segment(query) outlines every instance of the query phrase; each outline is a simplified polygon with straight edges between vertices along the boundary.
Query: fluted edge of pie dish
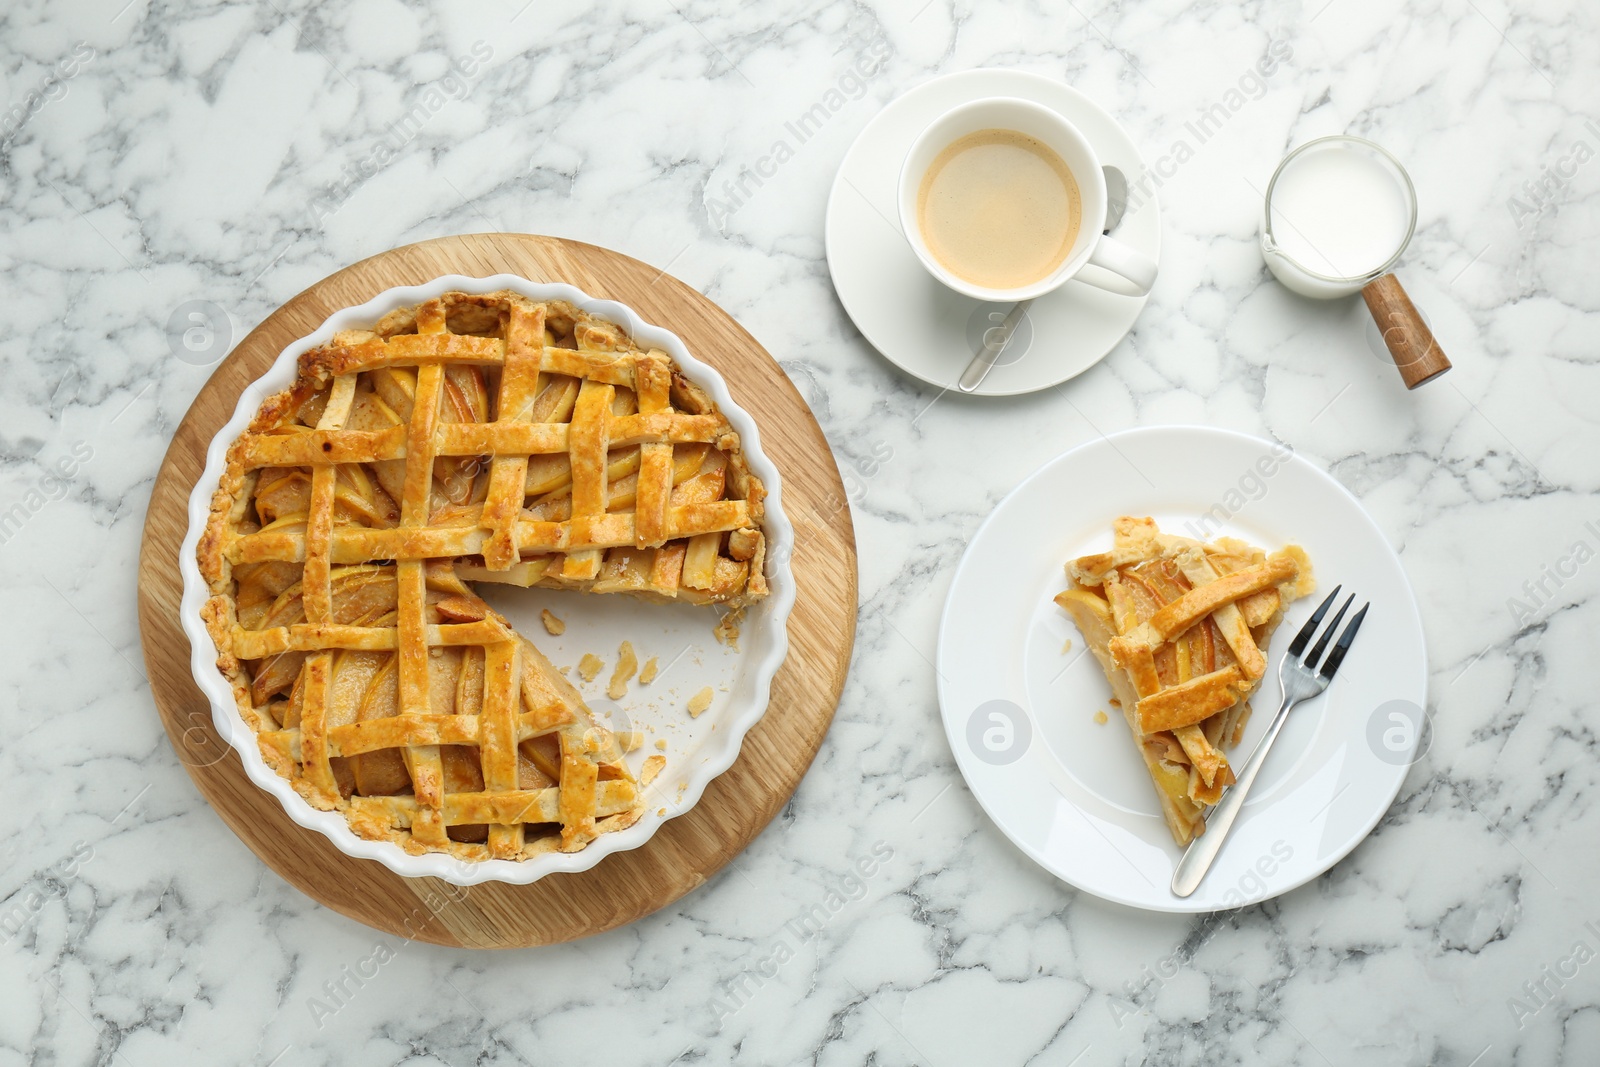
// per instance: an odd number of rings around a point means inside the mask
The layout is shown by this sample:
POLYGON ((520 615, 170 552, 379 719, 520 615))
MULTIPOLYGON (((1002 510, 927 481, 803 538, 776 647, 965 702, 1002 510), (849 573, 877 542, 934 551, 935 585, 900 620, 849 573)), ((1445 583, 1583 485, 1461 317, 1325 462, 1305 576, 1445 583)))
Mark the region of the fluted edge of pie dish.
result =
POLYGON ((179 620, 191 644, 191 674, 210 702, 215 730, 239 756, 250 781, 276 798, 294 823, 325 835, 343 854, 376 861, 402 877, 435 877, 463 887, 492 881, 528 885, 552 873, 588 871, 607 855, 643 846, 667 820, 693 810, 711 781, 733 766, 746 734, 760 721, 769 706, 771 683, 788 652, 787 622, 797 595, 790 565, 794 530, 783 509, 781 476, 762 450, 757 422, 734 401, 718 370, 694 356, 676 333, 648 323, 624 303, 591 297, 570 284, 535 282, 515 275, 501 274, 482 278, 450 274, 421 285, 391 288, 359 306, 333 312, 315 332, 288 345, 265 373, 244 388, 232 417, 209 443, 204 468, 188 499, 188 530, 178 556, 183 585, 179 620), (364 839, 353 831, 342 811, 318 811, 262 758, 256 733, 239 713, 231 684, 215 664, 218 652, 200 613, 211 592, 200 571, 196 553, 232 442, 246 430, 265 399, 293 384, 300 354, 328 342, 341 330, 369 327, 389 311, 427 301, 453 291, 481 294, 510 290, 535 301, 564 300, 593 315, 623 327, 638 346, 663 349, 694 383, 707 391, 739 436, 746 463, 766 487, 764 531, 769 541, 769 596, 749 607, 742 639, 752 681, 752 697, 697 750, 698 761, 684 770, 686 785, 666 816, 649 809, 632 827, 598 836, 579 852, 550 852, 524 860, 491 859, 469 862, 444 853, 410 854, 394 842, 364 839))

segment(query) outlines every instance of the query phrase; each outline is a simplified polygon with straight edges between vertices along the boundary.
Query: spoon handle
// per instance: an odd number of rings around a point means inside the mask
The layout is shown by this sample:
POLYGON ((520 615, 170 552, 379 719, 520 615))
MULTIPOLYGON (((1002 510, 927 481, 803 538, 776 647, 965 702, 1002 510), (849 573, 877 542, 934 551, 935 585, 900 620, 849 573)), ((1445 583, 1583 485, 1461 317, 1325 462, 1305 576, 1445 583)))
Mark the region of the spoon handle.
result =
POLYGON ((963 392, 972 392, 979 387, 1008 345, 1016 332, 1016 328, 1032 303, 1030 299, 1017 302, 1010 310, 1000 325, 984 332, 980 349, 964 370, 958 382, 959 389, 963 392))

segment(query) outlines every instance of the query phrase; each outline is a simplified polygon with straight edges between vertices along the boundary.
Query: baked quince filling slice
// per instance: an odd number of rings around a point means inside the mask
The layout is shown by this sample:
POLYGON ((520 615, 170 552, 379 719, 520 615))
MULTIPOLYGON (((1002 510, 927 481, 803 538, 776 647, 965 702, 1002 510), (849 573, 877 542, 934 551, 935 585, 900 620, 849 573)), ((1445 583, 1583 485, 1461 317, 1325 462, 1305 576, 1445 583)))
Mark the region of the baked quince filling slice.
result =
POLYGON ((232 444, 197 555, 211 592, 203 613, 242 716, 254 728, 264 759, 316 808, 342 811, 362 837, 394 841, 412 853, 443 851, 468 859, 524 859, 552 850, 577 851, 603 833, 633 825, 644 812, 643 788, 622 757, 635 740, 608 730, 540 651, 484 602, 469 583, 486 581, 740 609, 766 595, 763 484, 748 469, 737 434, 710 398, 663 352, 638 348, 622 329, 561 301, 539 302, 503 291, 485 295, 454 293, 388 314, 370 330, 348 331, 300 357, 295 385, 265 401, 247 431, 232 444))
POLYGON ((1249 701, 1267 671, 1264 651, 1289 602, 1315 589, 1309 557, 1295 544, 1271 554, 1229 537, 1210 543, 1161 533, 1153 519, 1122 516, 1115 521, 1112 551, 1076 559, 1065 566, 1072 586, 1054 599, 1073 619, 1102 668, 1138 746, 1174 840, 1182 847, 1204 831, 1206 811, 1236 779, 1225 751, 1239 743, 1251 712, 1249 701))

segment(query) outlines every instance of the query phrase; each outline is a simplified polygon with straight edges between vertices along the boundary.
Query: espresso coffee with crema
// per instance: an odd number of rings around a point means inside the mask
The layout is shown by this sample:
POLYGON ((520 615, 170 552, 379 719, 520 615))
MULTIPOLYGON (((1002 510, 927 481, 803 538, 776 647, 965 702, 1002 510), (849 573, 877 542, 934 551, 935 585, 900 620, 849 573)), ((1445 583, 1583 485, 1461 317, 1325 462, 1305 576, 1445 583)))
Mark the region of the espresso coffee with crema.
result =
POLYGON ((932 162, 921 182, 916 213, 923 241, 932 255, 946 270, 973 284, 992 289, 1015 289, 1044 280, 1067 259, 1076 241, 1082 214, 1080 190, 1073 174, 1061 157, 1041 141, 1012 129, 985 129, 966 135, 947 146, 932 162))

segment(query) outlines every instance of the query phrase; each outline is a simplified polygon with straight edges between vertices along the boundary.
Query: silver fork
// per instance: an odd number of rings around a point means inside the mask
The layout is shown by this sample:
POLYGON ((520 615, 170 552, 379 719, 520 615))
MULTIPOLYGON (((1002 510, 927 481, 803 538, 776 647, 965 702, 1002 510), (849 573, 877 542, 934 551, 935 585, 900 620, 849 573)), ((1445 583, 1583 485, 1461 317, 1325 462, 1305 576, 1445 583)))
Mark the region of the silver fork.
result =
POLYGON ((1283 700, 1269 728, 1206 821, 1206 832, 1193 840, 1178 863, 1170 886, 1177 897, 1189 897, 1202 881, 1222 847, 1292 706, 1321 694, 1330 683, 1352 643, 1371 604, 1365 604, 1340 635, 1319 670, 1317 665, 1355 596, 1349 596, 1307 656, 1300 657, 1342 587, 1337 585, 1296 635, 1279 667, 1283 700))

